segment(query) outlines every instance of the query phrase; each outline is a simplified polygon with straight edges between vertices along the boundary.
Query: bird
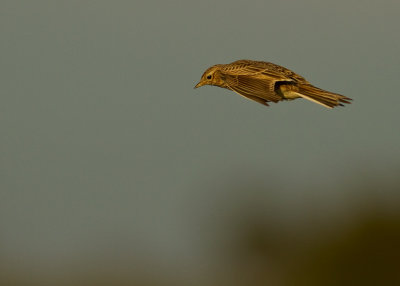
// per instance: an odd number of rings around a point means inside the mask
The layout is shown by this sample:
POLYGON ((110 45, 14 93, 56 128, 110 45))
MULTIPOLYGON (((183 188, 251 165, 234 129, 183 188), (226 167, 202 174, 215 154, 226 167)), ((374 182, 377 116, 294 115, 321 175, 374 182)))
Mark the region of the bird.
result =
POLYGON ((344 104, 350 104, 352 99, 343 95, 327 91, 314 86, 303 77, 287 68, 269 62, 248 60, 238 60, 228 64, 217 64, 210 67, 204 72, 200 80, 194 88, 197 88, 206 85, 216 86, 231 90, 246 98, 257 102, 268 107, 270 102, 289 101, 299 98, 303 98, 328 108, 333 108, 337 106, 344 106, 344 104))

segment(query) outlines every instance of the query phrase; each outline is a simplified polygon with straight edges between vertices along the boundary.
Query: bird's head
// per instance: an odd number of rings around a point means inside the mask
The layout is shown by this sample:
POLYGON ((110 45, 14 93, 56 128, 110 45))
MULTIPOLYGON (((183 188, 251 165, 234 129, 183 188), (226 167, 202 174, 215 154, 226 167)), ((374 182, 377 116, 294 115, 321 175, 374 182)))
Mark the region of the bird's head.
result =
POLYGON ((220 65, 214 65, 206 70, 203 74, 200 81, 196 84, 195 88, 202 87, 200 86, 207 85, 213 85, 222 87, 225 85, 225 81, 223 80, 221 71, 220 70, 220 65))

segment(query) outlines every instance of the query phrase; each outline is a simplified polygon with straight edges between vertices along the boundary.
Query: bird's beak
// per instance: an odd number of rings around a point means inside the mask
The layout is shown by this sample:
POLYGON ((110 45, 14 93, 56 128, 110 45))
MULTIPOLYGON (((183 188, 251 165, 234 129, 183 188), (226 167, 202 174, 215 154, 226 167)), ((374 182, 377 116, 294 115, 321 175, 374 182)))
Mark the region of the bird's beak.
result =
POLYGON ((194 88, 197 88, 203 86, 204 84, 201 80, 199 83, 198 82, 194 88))

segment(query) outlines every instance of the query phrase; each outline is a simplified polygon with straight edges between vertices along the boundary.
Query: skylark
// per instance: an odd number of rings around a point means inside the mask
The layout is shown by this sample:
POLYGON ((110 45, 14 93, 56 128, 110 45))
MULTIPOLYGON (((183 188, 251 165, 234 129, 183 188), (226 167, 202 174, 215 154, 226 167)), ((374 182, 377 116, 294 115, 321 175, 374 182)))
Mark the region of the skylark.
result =
POLYGON ((212 85, 231 90, 246 98, 253 100, 264 105, 269 106, 268 102, 277 102, 285 100, 292 100, 298 98, 304 98, 329 108, 337 106, 343 106, 342 102, 349 104, 352 99, 342 95, 323 90, 312 85, 301 76, 286 68, 269 62, 246 60, 239 60, 228 64, 219 64, 212 66, 205 71, 195 89, 204 85, 212 85))

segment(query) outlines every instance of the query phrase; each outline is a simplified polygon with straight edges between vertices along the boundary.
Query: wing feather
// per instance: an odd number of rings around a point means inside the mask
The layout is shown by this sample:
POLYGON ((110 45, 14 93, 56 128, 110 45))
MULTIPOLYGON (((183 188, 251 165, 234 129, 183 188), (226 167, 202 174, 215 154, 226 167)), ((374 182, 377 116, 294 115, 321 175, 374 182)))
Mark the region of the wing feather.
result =
POLYGON ((291 81, 304 83, 308 83, 303 77, 288 69, 284 67, 268 62, 257 61, 245 60, 240 60, 229 64, 221 65, 221 69, 224 73, 232 75, 245 75, 257 77, 268 78, 274 81, 291 81))
POLYGON ((277 102, 283 98, 276 94, 274 90, 274 86, 275 82, 267 79, 259 78, 255 78, 251 76, 238 75, 234 76, 230 75, 225 75, 225 81, 228 88, 238 93, 243 96, 250 98, 251 97, 255 97, 259 98, 263 100, 277 102))

